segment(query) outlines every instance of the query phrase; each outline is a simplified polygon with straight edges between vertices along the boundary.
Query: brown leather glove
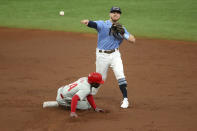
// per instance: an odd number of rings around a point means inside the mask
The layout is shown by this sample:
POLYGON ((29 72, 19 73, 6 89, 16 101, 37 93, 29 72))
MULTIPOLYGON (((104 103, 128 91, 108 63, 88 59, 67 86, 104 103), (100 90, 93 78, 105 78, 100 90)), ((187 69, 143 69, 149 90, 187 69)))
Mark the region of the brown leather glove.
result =
POLYGON ((109 35, 113 35, 116 39, 121 40, 123 39, 123 34, 124 36, 125 31, 123 27, 119 22, 114 22, 116 23, 113 23, 110 29, 109 35))

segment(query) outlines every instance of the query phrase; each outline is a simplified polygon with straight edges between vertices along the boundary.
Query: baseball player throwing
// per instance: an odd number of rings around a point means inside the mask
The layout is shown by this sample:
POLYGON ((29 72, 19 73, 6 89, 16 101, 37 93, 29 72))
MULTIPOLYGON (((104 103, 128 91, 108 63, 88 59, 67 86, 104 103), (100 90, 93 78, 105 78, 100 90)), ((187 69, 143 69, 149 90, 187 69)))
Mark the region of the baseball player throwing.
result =
POLYGON ((57 94, 56 101, 48 101, 43 103, 43 108, 50 107, 52 107, 63 106, 67 108, 71 108, 70 118, 71 117, 78 117, 78 115, 76 113, 76 109, 87 110, 85 109, 90 109, 91 107, 97 112, 104 112, 104 110, 102 109, 97 108, 92 95, 91 96, 92 88, 92 87, 96 88, 100 86, 100 84, 103 84, 104 82, 100 73, 94 72, 92 73, 90 73, 88 77, 83 77, 72 83, 68 85, 63 86, 58 89, 57 94))
MULTIPOLYGON (((109 14, 110 18, 109 20, 103 21, 102 20, 96 21, 86 20, 82 20, 81 23, 87 25, 88 27, 96 29, 98 33, 98 37, 96 53, 96 72, 98 72, 102 74, 103 78, 104 81, 105 79, 106 81, 108 68, 110 67, 112 68, 116 78, 118 81, 119 87, 121 91, 123 96, 123 100, 121 106, 123 108, 128 108, 129 104, 127 96, 127 81, 126 81, 123 69, 123 65, 120 52, 119 51, 119 47, 123 40, 124 39, 128 40, 130 42, 134 44, 135 40, 134 36, 129 33, 126 29, 126 28, 121 25, 118 21, 122 12, 120 8, 118 7, 112 7, 109 14)), ((92 93, 96 94, 98 90, 98 88, 94 88, 94 92, 92 93)))

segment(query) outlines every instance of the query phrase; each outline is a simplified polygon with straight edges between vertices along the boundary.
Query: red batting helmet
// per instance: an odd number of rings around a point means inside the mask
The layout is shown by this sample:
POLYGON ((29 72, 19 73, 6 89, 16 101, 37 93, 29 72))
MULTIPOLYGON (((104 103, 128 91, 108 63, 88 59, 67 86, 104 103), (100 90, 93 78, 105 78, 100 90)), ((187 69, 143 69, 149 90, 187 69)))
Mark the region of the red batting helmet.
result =
POLYGON ((90 73, 88 77, 88 83, 92 84, 90 83, 96 83, 103 84, 104 82, 102 79, 102 75, 100 73, 94 72, 92 73, 90 73))

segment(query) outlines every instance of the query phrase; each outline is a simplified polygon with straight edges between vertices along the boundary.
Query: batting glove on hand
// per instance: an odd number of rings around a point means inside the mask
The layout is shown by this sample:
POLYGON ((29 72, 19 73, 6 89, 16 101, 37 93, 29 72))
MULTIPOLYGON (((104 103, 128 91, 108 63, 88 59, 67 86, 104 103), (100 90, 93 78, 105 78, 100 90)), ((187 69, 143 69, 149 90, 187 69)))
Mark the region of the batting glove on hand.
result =
POLYGON ((98 112, 103 112, 104 114, 105 111, 103 109, 95 108, 95 111, 98 112))
POLYGON ((71 118, 77 118, 78 116, 75 112, 71 112, 70 115, 71 118))

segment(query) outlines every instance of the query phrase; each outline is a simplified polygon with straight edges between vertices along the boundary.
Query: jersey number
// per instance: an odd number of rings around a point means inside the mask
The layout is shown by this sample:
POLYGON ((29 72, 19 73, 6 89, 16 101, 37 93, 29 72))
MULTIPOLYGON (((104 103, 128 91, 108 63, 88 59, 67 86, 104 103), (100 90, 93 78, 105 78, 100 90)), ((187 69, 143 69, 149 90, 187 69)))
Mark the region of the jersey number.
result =
POLYGON ((67 90, 69 91, 78 85, 77 83, 73 83, 68 87, 71 87, 67 90))

